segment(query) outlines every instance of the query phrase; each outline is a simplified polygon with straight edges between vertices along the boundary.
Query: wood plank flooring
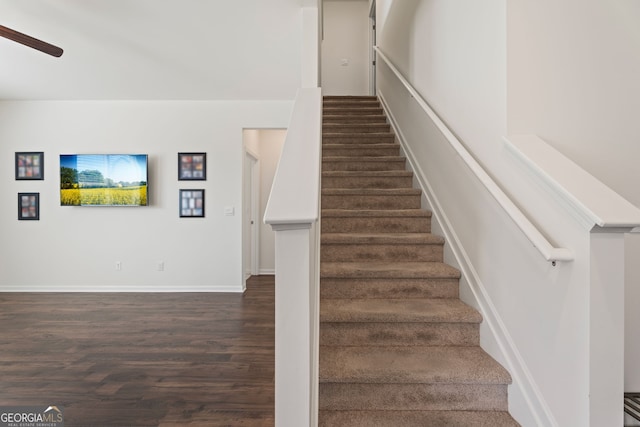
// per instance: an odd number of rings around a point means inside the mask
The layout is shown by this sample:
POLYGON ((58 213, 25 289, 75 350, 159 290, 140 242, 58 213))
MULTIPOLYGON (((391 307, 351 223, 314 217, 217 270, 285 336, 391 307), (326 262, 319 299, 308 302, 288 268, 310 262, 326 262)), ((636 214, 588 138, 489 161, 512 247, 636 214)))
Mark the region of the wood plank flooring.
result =
POLYGON ((0 293, 0 405, 57 405, 64 408, 65 426, 274 426, 274 276, 258 276, 249 279, 246 294, 196 293, 0 293))

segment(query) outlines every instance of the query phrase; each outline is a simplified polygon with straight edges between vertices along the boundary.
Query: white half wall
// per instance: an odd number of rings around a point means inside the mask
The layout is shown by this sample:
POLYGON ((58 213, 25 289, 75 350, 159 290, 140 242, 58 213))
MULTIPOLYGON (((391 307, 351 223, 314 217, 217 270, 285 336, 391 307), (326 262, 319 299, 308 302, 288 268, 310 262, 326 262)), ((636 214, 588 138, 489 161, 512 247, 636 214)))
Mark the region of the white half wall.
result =
POLYGON ((323 28, 324 36, 321 49, 321 76, 323 95, 369 95, 369 5, 368 0, 323 0, 323 28))
MULTIPOLYGON (((640 207, 640 169, 637 164, 640 157, 640 129, 637 123, 640 110, 640 40, 640 2, 632 0, 601 1, 597 0, 537 1, 509 0, 508 5, 508 128, 510 133, 529 133, 538 135, 635 205, 640 207)), ((636 328, 640 323, 637 308, 640 304, 640 238, 636 235, 626 238, 626 352, 625 391, 640 391, 640 366, 633 361, 640 361, 640 334, 636 328)))
POLYGON ((287 128, 291 113, 292 101, 153 101, 52 101, 26 102, 0 102, 0 152, 6 163, 0 170, 0 193, 5 201, 0 208, 0 290, 83 291, 242 291, 244 280, 242 269, 242 210, 243 128, 287 128), (59 202, 59 156, 63 153, 145 153, 149 155, 149 206, 134 208, 106 207, 60 207, 59 202), (16 151, 43 151, 45 155, 45 181, 15 181, 13 157, 16 151), (207 181, 177 181, 177 152, 207 152, 207 181), (205 218, 180 218, 178 211, 178 189, 205 188, 205 218), (17 221, 17 192, 40 192, 40 221, 17 221), (234 208, 234 215, 225 215, 225 208, 234 208), (157 271, 158 262, 164 262, 164 271, 157 271), (121 262, 122 270, 116 271, 115 262, 121 262))

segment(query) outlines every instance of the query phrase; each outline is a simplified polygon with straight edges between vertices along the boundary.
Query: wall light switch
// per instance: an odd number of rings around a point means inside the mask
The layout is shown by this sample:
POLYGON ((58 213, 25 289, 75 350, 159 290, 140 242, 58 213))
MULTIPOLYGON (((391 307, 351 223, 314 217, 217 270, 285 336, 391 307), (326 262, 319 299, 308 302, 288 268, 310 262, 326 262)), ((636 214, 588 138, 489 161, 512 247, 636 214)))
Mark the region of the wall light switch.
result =
POLYGON ((230 207, 228 206, 224 208, 224 215, 227 216, 234 216, 235 212, 235 211, 234 207, 230 207))
POLYGON ((342 58, 341 61, 341 66, 348 66, 349 64, 349 59, 347 58, 342 58))

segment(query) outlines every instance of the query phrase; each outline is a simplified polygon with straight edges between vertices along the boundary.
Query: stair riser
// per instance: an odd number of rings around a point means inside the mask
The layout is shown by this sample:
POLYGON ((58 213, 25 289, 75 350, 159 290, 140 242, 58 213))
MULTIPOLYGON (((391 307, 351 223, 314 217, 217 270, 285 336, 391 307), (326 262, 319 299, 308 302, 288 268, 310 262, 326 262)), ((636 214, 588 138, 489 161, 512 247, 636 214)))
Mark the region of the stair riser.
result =
POLYGON ((503 411, 507 410, 507 385, 461 384, 395 384, 321 383, 319 391, 320 410, 364 410, 368 409, 385 410, 474 410, 503 411))
POLYGON ((465 323, 375 323, 321 322, 320 333, 320 346, 327 346, 451 346, 474 346, 479 342, 479 324, 465 323))
POLYGON ((321 250, 321 261, 334 262, 369 261, 404 261, 409 260, 431 262, 442 262, 443 256, 443 245, 417 244, 337 244, 323 243, 321 250))
POLYGON ((323 114, 330 115, 379 115, 384 114, 383 109, 379 107, 372 106, 359 108, 357 107, 343 106, 337 105, 325 106, 323 110, 323 114))
POLYGON ((370 157, 374 157, 399 156, 399 146, 392 144, 390 145, 374 146, 367 148, 355 147, 351 147, 347 144, 340 144, 337 146, 323 146, 322 153, 323 157, 354 157, 358 158, 363 156, 370 157))
POLYGON ((336 108, 355 109, 370 108, 381 108, 379 101, 375 100, 365 100, 343 101, 333 101, 325 100, 323 104, 323 110, 331 109, 336 108))
POLYGON ((357 124, 354 123, 350 124, 323 124, 323 133, 377 133, 390 132, 390 125, 385 123, 379 123, 357 124))
POLYGON ((397 188, 411 188, 413 185, 413 178, 410 176, 386 177, 337 177, 323 176, 322 181, 323 188, 378 188, 382 189, 397 188))
POLYGON ((455 279, 386 279, 322 278, 320 288, 321 298, 346 298, 393 299, 424 298, 459 298, 459 281, 455 279))
POLYGON ((386 117, 383 115, 360 115, 356 116, 350 115, 323 115, 323 123, 347 124, 356 123, 387 123, 386 117))
POLYGON ((405 169, 405 159, 381 159, 381 161, 374 161, 358 160, 348 161, 342 160, 338 161, 328 158, 324 158, 322 164, 322 170, 325 171, 397 171, 405 169))
POLYGON ((323 145, 330 144, 392 144, 396 142, 394 134, 377 134, 373 133, 367 134, 346 134, 332 133, 330 134, 326 134, 322 136, 323 145))
POLYGON ((430 232, 431 228, 431 219, 428 217, 399 218, 393 217, 323 217, 321 226, 323 233, 347 233, 352 232, 356 233, 379 232, 383 231, 387 233, 430 232))
POLYGON ((322 195, 322 207, 326 209, 372 209, 376 210, 393 209, 419 209, 421 205, 420 195, 327 195, 322 195))

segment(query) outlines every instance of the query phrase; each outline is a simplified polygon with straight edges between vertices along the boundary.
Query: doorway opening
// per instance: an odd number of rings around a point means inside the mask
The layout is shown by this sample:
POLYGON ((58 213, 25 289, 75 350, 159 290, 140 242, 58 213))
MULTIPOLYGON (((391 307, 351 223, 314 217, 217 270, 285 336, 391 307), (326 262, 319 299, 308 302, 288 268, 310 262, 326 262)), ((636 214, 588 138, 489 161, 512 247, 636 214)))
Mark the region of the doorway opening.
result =
POLYGON ((263 219, 269 195, 286 135, 286 129, 243 129, 243 226, 242 230, 243 240, 243 265, 242 269, 245 281, 251 276, 275 274, 275 236, 270 226, 264 224, 263 219))

